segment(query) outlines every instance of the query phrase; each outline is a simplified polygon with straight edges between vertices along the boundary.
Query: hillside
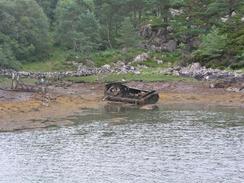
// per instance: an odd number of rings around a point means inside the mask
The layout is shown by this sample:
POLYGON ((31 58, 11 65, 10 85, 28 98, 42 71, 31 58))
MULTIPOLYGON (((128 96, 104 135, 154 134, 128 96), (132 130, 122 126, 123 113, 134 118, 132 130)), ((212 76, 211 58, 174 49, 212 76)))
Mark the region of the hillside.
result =
POLYGON ((132 62, 135 57, 143 53, 150 54, 144 65, 152 68, 176 65, 187 65, 194 62, 198 62, 207 67, 225 69, 243 69, 244 65, 244 2, 240 0, 209 0, 205 1, 197 0, 127 0, 123 1, 115 0, 74 0, 0 0, 0 68, 11 68, 19 70, 36 71, 62 71, 74 69, 71 62, 97 67, 121 61, 125 63, 132 62))

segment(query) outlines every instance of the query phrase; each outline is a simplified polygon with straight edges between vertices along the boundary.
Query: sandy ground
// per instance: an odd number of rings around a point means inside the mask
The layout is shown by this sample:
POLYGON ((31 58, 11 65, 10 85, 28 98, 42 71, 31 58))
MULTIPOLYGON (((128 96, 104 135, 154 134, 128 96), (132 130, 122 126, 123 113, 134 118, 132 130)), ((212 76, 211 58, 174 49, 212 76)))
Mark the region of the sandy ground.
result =
MULTIPOLYGON (((11 131, 46 127, 56 125, 62 126, 63 125, 69 125, 71 122, 63 118, 70 116, 77 112, 81 112, 83 109, 104 107, 107 103, 102 100, 103 96, 104 84, 75 84, 67 88, 57 87, 52 87, 47 95, 43 96, 39 94, 34 93, 12 92, 0 91, 0 131, 11 131)), ((171 104, 183 104, 187 105, 194 104, 208 106, 228 106, 242 108, 244 109, 244 93, 227 92, 223 89, 210 89, 207 83, 193 83, 173 82, 169 83, 165 82, 152 83, 132 82, 127 85, 134 87, 145 89, 154 89, 158 91, 160 96, 160 100, 157 105, 161 106, 171 104)))

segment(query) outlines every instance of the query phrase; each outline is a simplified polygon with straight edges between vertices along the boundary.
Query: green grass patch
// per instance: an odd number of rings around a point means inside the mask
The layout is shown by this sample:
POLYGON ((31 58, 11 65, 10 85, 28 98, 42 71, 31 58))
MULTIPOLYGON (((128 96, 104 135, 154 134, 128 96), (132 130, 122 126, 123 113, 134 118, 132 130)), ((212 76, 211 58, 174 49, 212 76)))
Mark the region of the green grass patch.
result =
POLYGON ((165 53, 157 52, 152 52, 152 50, 149 54, 151 58, 155 59, 154 60, 158 59, 156 60, 162 60, 165 64, 165 62, 173 64, 178 63, 180 59, 181 55, 182 54, 176 51, 174 52, 163 52, 165 53))
POLYGON ((2 88, 11 86, 11 80, 10 79, 6 77, 0 76, 0 87, 2 88))
MULTIPOLYGON (((26 63, 23 64, 21 70, 27 71, 38 72, 45 72, 62 71, 66 71, 75 70, 76 68, 67 61, 74 61, 82 63, 86 65, 87 60, 91 60, 95 67, 100 67, 106 64, 110 64, 110 65, 119 61, 126 63, 132 62, 136 56, 146 51, 141 49, 130 48, 126 50, 109 50, 93 53, 85 57, 81 55, 73 55, 68 51, 62 49, 54 48, 51 53, 51 55, 48 60, 38 62, 26 63)), ((167 53, 149 52, 150 60, 143 62, 142 64, 152 68, 163 67, 168 67, 173 65, 178 62, 180 55, 176 52, 171 53, 167 53), (156 60, 160 60, 164 62, 162 64, 158 64, 156 60)), ((138 64, 133 64, 136 65, 138 64)))
MULTIPOLYGON (((171 66, 172 64, 168 62, 167 63, 165 62, 158 64, 157 61, 153 60, 150 60, 146 61, 142 63, 141 64, 142 65, 144 65, 150 68, 167 68, 171 66)), ((136 66, 139 65, 137 64, 139 63, 136 63, 131 65, 136 66)), ((140 65, 140 62, 139 64, 140 65)))
POLYGON ((151 16, 144 16, 146 17, 142 17, 144 25, 145 24, 150 24, 153 28, 156 27, 162 27, 163 24, 162 19, 161 17, 151 16))
POLYGON ((108 50, 91 54, 90 57, 90 58, 95 64, 98 67, 102 66, 106 64, 110 64, 115 63, 119 61, 122 61, 126 63, 133 61, 134 58, 138 55, 144 52, 143 51, 142 49, 129 49, 127 50, 108 50))
POLYGON ((68 53, 61 49, 58 49, 56 48, 51 51, 51 55, 49 59, 47 60, 42 61, 38 62, 28 63, 23 64, 21 70, 27 71, 40 72, 46 72, 59 71, 63 71, 74 70, 74 66, 67 64, 66 60, 68 53))

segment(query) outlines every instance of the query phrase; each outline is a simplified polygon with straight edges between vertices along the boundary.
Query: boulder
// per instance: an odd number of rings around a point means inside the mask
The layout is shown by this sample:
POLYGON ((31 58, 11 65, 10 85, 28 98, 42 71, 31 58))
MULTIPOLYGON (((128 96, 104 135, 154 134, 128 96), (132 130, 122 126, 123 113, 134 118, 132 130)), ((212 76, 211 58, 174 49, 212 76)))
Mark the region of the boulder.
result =
POLYGON ((138 63, 146 61, 151 58, 150 57, 147 53, 143 53, 135 57, 135 58, 133 62, 138 62, 138 63))
POLYGON ((191 77, 200 80, 210 80, 208 81, 215 80, 219 80, 224 81, 228 83, 239 82, 244 82, 244 74, 237 73, 233 72, 225 71, 217 69, 214 69, 203 67, 198 63, 194 63, 185 67, 179 67, 179 66, 167 69, 162 70, 161 73, 175 75, 180 76, 191 77))
POLYGON ((167 42, 162 46, 163 50, 171 52, 175 51, 177 47, 177 42, 174 40, 170 40, 167 42))
POLYGON ((107 70, 111 69, 111 66, 108 64, 106 64, 102 66, 103 69, 107 69, 107 70))
POLYGON ((156 59, 157 64, 163 64, 163 61, 162 60, 158 60, 156 59))

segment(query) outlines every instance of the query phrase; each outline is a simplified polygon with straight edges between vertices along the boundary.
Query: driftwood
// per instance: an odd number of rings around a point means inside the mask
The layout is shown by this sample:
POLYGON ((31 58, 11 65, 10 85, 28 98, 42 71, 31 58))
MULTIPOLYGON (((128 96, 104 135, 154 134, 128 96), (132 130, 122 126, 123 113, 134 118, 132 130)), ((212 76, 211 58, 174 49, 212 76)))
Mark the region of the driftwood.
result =
MULTIPOLYGON (((17 75, 16 75, 13 73, 12 75, 11 88, 0 88, 0 90, 7 91, 25 92, 37 92, 46 93, 47 91, 47 87, 43 84, 35 85, 25 84, 24 82, 20 81, 20 77, 17 75)), ((43 79, 42 78, 41 83, 44 83, 43 79)))

